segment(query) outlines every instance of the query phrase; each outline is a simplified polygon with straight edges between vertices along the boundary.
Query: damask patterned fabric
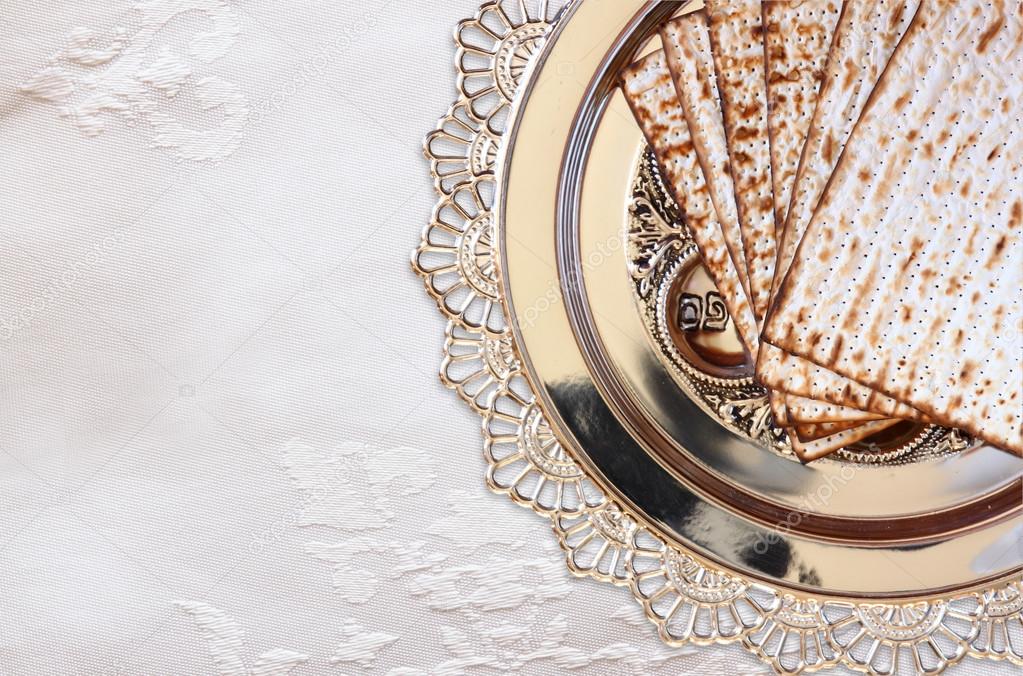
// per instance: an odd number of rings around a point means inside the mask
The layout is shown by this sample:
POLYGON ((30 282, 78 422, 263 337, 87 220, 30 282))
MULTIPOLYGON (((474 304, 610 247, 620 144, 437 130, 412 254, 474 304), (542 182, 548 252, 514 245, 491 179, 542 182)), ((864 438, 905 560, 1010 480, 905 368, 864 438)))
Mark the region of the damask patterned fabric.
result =
MULTIPOLYGON (((0 672, 7 674, 342 674, 768 673, 745 649, 664 646, 627 591, 571 577, 548 524, 484 488, 478 418, 436 380, 444 324, 407 263, 435 200, 420 139, 454 97, 452 25, 478 8, 474 0, 440 3, 417 0, 328 3, 312 0, 126 0, 47 3, 8 0, 0 11, 0 232, 3 256, 0 288, 0 672)), ((956 674, 1013 673, 1006 665, 966 663, 956 674)))

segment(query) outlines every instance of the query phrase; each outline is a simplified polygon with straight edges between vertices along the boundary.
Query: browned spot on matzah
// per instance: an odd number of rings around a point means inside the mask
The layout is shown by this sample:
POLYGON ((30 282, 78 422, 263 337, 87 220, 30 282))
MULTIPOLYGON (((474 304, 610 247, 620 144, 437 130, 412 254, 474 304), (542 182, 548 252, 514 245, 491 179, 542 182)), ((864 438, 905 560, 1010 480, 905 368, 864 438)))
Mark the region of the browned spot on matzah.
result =
POLYGON ((1005 17, 999 6, 999 13, 990 26, 980 37, 978 44, 977 51, 982 54, 986 51, 991 41, 1003 27, 1005 17))
POLYGON ((825 139, 822 148, 821 152, 824 159, 829 162, 832 160, 833 155, 834 145, 832 139, 829 134, 825 139))
POLYGON ((835 338, 833 342, 832 352, 836 355, 840 352, 844 339, 842 335, 838 334, 835 338))

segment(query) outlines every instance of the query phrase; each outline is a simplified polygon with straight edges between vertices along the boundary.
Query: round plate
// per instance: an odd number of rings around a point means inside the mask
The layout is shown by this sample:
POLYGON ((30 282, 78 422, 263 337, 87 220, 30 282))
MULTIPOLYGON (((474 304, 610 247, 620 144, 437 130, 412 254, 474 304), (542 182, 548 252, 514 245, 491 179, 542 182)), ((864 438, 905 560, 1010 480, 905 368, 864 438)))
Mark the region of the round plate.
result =
MULTIPOLYGON (((628 245, 632 201, 646 146, 615 84, 616 73, 648 47, 657 26, 680 8, 678 4, 619 0, 591 0, 573 5, 557 25, 519 99, 501 159, 496 205, 503 303, 529 379, 556 434, 604 490, 665 539, 724 568, 775 585, 824 597, 854 599, 915 599, 979 587, 1020 574, 1023 552, 1019 546, 1023 460, 984 445, 955 453, 926 455, 911 462, 877 463, 828 459, 803 466, 746 430, 722 422, 721 412, 680 385, 679 375, 652 335, 637 298, 628 245)), ((704 283, 683 251, 672 274, 698 286, 704 283)), ((695 346, 714 351, 713 339, 695 346)), ((727 364, 723 371, 707 375, 728 379, 727 364)), ((729 414, 744 405, 727 401, 729 414)), ((754 402, 741 414, 758 413, 754 402)))

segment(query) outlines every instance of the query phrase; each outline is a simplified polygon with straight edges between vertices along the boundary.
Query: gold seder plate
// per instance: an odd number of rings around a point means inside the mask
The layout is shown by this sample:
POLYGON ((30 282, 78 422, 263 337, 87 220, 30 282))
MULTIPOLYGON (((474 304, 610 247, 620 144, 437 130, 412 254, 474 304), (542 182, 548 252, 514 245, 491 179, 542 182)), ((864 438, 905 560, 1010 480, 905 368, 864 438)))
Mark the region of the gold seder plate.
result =
POLYGON ((804 467, 796 461, 772 419, 720 302, 613 79, 621 66, 654 47, 657 24, 694 3, 588 0, 565 6, 493 0, 455 29, 459 97, 425 142, 439 201, 412 261, 448 322, 441 378, 483 418, 488 486, 551 520, 572 572, 628 587, 668 644, 740 643, 781 673, 812 671, 838 664, 874 674, 938 672, 968 656, 1023 663, 1023 524, 1020 519, 1023 461, 947 429, 908 426, 804 467))

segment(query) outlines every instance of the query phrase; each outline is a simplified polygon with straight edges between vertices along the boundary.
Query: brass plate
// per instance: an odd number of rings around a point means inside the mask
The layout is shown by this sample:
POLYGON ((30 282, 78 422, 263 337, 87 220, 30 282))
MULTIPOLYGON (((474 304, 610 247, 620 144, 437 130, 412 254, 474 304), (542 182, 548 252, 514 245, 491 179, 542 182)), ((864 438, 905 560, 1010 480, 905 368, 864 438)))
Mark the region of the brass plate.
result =
POLYGON ((829 461, 802 466, 725 427, 699 398, 681 396, 674 378, 651 344, 633 299, 625 242, 636 167, 644 148, 641 136, 614 85, 614 74, 648 43, 657 24, 679 8, 678 4, 592 0, 576 5, 558 25, 524 93, 506 149, 497 202, 504 302, 513 320, 511 327, 528 375, 557 434, 602 486, 671 541, 726 568, 791 589, 844 598, 914 598, 968 588, 1017 575, 1023 565, 1023 551, 1013 545, 1019 522, 1023 461, 985 446, 945 457, 896 466, 829 461), (557 288, 559 300, 540 313, 528 311, 557 288))
MULTIPOLYGON (((795 520, 778 525, 755 518, 760 500, 737 485, 723 501, 708 490, 756 473, 773 508, 783 507, 794 464, 763 423, 758 406, 735 403, 736 384, 749 377, 743 368, 719 363, 737 345, 727 331, 665 337, 678 354, 667 354, 642 316, 674 313, 670 303, 627 307, 628 288, 661 297, 683 290, 705 298, 711 290, 689 248, 669 253, 661 244, 680 235, 682 229, 642 192, 652 211, 634 200, 632 218, 651 218, 647 231, 626 232, 629 190, 644 185, 639 134, 609 103, 604 53, 626 59, 632 44, 656 50, 657 39, 642 41, 655 19, 696 5, 588 0, 560 13, 558 1, 489 0, 455 29, 458 98, 424 143, 439 200, 411 261, 447 322, 440 380, 481 417, 487 486, 549 520, 572 573, 627 588, 668 645, 740 644, 780 673, 814 672, 837 664, 870 674, 937 673, 967 657, 1023 663, 1023 585, 1017 573, 997 576, 1019 559, 1019 530, 1007 530, 1008 511, 985 522, 935 538, 876 537, 858 544, 802 528, 799 510, 784 509, 795 520), (670 406, 673 399, 688 401, 677 424, 691 427, 695 444, 680 443, 636 404, 670 406), (537 200, 538 228, 501 227, 504 205, 493 202, 495 185, 505 194, 513 183, 518 196, 508 213, 528 213, 524 200, 537 200), (509 126, 521 117, 525 150, 512 183, 507 183, 509 126), (972 560, 977 580, 935 591, 948 577, 934 571, 935 553, 948 554, 952 572, 961 578, 972 560), (691 387, 709 379, 730 399, 725 415, 691 387), (574 324, 597 299, 622 314, 574 324), (633 348, 608 356, 605 343, 624 328, 633 348), (508 315, 509 270, 514 273, 518 315, 508 315), (620 387, 626 375, 651 386, 639 392, 620 387), (562 341, 525 347, 524 336, 562 341), (638 362, 631 374, 609 359, 638 362), (558 183, 560 161, 574 181, 558 183), (606 282, 607 297, 595 298, 591 290, 606 282), (702 448, 718 453, 702 459, 691 451, 702 448), (873 563, 883 564, 876 572, 855 569, 873 563), (585 90, 592 74, 599 96, 585 90), (559 50, 551 35, 576 49, 559 50), (601 132, 577 139, 577 129, 601 132), (543 69, 532 68, 546 54, 543 69), (619 487, 608 476, 626 479, 619 487)), ((868 459, 851 456, 828 475, 798 474, 809 498, 838 506, 851 466, 892 461, 920 463, 921 455, 874 454, 868 459)), ((971 467, 965 477, 947 476, 938 498, 982 494, 998 471, 976 474, 971 467)), ((846 501, 841 518, 884 524, 880 519, 846 501)), ((1020 467, 1009 464, 1002 479, 1010 491, 1020 467)), ((927 460, 944 466, 947 448, 927 460)), ((711 307, 708 324, 712 330, 721 320, 711 307)))

